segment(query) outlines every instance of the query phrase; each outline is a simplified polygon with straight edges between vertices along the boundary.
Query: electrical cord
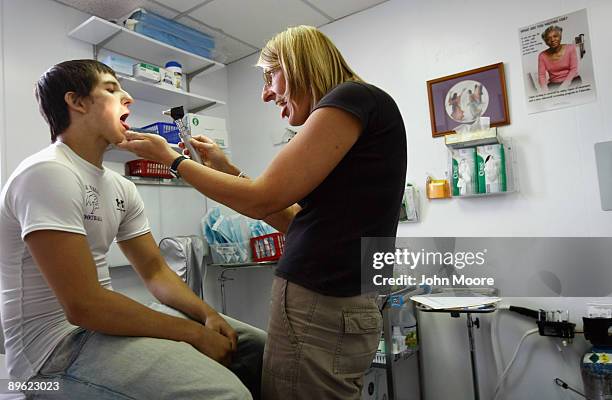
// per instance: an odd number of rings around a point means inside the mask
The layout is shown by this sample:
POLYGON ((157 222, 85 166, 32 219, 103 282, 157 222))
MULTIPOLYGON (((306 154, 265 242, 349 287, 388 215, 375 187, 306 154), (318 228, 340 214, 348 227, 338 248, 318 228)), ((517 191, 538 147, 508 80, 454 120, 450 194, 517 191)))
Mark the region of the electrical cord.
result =
POLYGON ((500 374, 504 369, 503 365, 503 361, 500 348, 499 337, 499 329, 500 311, 505 311, 509 310, 509 305, 498 305, 497 310, 493 315, 491 323, 490 336, 491 334, 491 344, 493 352, 493 356, 496 367, 496 374, 500 374))
POLYGON ((586 399, 589 399, 584 394, 575 389, 570 386, 565 382, 559 378, 555 378, 553 381, 556 385, 561 387, 566 390, 569 390, 577 394, 586 399))
POLYGON ((504 382, 505 378, 512 366, 516 359, 520 349, 523 343, 527 337, 540 331, 536 328, 528 331, 523 335, 518 344, 510 361, 508 365, 499 379, 498 383, 495 390, 493 400, 497 399, 504 382))
MULTIPOLYGON (((500 348, 498 330, 500 315, 499 311, 506 310, 515 312, 531 318, 537 318, 537 311, 526 308, 506 305, 498 305, 497 311, 492 318, 490 331, 491 337, 491 342, 493 353, 493 358, 498 372, 503 369, 504 371, 500 378, 495 390, 494 400, 496 399, 499 394, 505 378, 518 353, 519 349, 526 337, 538 331, 538 329, 534 329, 525 333, 518 345, 512 359, 507 367, 504 369, 504 365, 500 348)), ((564 389, 569 390, 587 399, 587 397, 583 394, 570 386, 565 382, 559 378, 555 378, 554 383, 564 389)), ((575 334, 584 334, 584 332, 576 329, 575 334)), ((566 363, 564 356, 563 358, 564 363, 566 363)))

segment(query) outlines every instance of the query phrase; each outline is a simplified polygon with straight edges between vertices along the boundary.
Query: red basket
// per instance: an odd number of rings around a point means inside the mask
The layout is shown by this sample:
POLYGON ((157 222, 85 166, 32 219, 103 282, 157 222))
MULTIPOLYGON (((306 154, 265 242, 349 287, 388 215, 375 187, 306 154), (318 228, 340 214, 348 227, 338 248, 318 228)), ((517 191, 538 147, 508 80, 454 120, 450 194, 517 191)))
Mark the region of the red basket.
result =
POLYGON ((164 178, 173 178, 169 171, 169 167, 157 162, 142 159, 138 159, 126 163, 126 175, 133 176, 149 177, 164 178))
POLYGON ((254 262, 269 261, 278 260, 282 254, 284 249, 285 238, 282 233, 277 232, 270 234, 254 237, 250 239, 250 244, 252 252, 252 257, 254 262))

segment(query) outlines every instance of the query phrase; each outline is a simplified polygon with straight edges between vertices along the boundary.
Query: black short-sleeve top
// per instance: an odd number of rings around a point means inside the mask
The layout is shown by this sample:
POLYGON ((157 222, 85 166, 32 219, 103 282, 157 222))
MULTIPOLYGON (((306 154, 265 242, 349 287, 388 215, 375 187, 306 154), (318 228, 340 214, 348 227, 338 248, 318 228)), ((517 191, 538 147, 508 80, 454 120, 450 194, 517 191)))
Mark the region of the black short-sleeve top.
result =
POLYGON ((406 134, 402 118, 396 103, 386 92, 372 85, 361 82, 344 82, 327 93, 314 108, 335 107, 353 114, 361 121, 362 131, 357 141, 340 162, 321 184, 298 203, 303 208, 295 217, 287 230, 285 250, 279 262, 276 274, 289 281, 324 295, 342 297, 358 295, 360 291, 360 249, 362 237, 396 237, 400 206, 404 188, 407 162, 406 134))

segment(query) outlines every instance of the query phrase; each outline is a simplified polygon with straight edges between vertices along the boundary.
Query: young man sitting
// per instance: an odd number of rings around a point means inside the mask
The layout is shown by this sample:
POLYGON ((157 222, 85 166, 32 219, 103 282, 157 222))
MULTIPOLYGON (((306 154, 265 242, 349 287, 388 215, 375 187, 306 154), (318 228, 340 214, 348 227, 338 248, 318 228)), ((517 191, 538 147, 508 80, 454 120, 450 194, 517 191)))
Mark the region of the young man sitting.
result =
POLYGON ((73 60, 54 65, 36 83, 36 96, 42 114, 50 126, 52 145, 22 161, 8 180, 0 196, 0 240, 1 312, 9 372, 14 379, 53 382, 58 391, 39 391, 36 398, 103 399, 241 399, 258 398, 265 332, 221 315, 196 296, 166 264, 151 234, 141 198, 133 184, 102 165, 103 154, 108 145, 122 142, 129 127, 126 122, 133 99, 122 89, 111 68, 94 60, 73 60), (181 312, 171 315, 155 311, 112 290, 106 255, 114 239, 153 295, 162 303, 181 312))

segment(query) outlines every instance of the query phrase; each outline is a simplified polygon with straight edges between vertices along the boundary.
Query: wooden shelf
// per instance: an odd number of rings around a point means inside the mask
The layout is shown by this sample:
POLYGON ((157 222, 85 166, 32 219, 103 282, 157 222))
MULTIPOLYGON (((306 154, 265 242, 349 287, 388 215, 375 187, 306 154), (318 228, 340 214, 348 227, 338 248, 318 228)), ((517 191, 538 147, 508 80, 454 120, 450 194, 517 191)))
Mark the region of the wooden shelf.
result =
POLYGON ((68 36, 117 53, 126 56, 150 63, 163 66, 169 60, 180 61, 185 75, 203 72, 208 73, 226 67, 221 63, 183 50, 127 29, 98 17, 92 16, 70 32, 68 36))

